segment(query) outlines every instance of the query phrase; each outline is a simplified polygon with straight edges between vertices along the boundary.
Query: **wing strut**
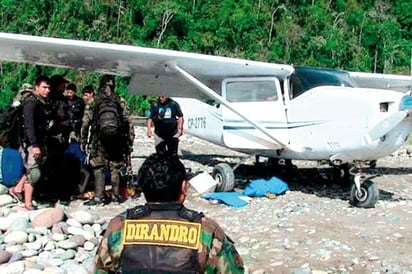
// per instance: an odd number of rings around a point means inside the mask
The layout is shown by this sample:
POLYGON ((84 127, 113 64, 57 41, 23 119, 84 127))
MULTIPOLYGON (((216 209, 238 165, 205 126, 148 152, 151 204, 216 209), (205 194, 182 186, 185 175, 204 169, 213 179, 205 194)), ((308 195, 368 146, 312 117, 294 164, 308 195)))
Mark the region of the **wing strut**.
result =
POLYGON ((276 138, 271 134, 270 134, 266 128, 261 126, 241 113, 231 106, 230 102, 221 96, 197 79, 176 64, 172 63, 168 63, 167 68, 171 71, 175 71, 179 73, 182 77, 190 82, 200 89, 201 92, 209 97, 213 98, 248 122, 264 134, 277 143, 284 147, 286 147, 297 152, 301 151, 297 148, 293 149, 288 145, 287 145, 276 138))

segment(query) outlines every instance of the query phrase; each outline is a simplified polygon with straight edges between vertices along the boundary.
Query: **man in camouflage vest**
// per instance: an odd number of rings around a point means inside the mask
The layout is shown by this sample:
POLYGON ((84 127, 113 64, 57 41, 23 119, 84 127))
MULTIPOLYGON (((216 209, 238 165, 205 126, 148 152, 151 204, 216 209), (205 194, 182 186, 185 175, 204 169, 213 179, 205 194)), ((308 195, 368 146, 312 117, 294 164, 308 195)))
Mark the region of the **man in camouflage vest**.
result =
POLYGON ((144 193, 147 203, 128 210, 113 218, 110 222, 95 256, 96 273, 221 273, 244 273, 243 262, 235 247, 233 242, 216 222, 200 213, 186 208, 183 203, 187 194, 187 177, 185 168, 176 155, 164 154, 152 154, 145 161, 139 169, 138 182, 144 193))
MULTIPOLYGON (((97 131, 97 124, 96 117, 98 96, 94 97, 87 102, 82 121, 81 134, 81 147, 82 151, 89 153, 89 163, 92 167, 95 179, 95 197, 85 202, 85 205, 100 205, 106 203, 104 191, 105 189, 105 177, 108 170, 111 176, 112 192, 113 192, 112 201, 120 203, 125 201, 119 194, 120 176, 120 170, 125 167, 129 166, 129 159, 135 135, 133 121, 131 116, 131 112, 125 100, 119 96, 116 96, 120 106, 124 133, 116 141, 112 143, 110 148, 102 144, 97 131), (114 156, 110 153, 109 149, 116 152, 114 156)), ((99 93, 114 94, 115 86, 115 80, 113 76, 109 75, 104 75, 101 80, 99 89, 99 93)))

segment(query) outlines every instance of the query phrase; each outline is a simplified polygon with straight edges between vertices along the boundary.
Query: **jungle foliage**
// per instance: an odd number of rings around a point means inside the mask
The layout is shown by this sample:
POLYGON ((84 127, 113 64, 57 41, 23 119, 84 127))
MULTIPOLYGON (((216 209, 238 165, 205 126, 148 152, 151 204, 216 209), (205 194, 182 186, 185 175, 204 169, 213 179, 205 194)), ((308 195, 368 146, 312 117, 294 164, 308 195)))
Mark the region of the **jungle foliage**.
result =
MULTIPOLYGON (((56 0, 31 1, 0 0, 0 30, 5 32, 127 44, 179 50, 272 62, 370 72, 410 74, 410 67, 412 36, 412 0, 403 1, 375 0, 192 0, 56 0)), ((88 83, 97 86, 99 75, 95 73, 80 73, 76 71, 3 62, 0 68, 0 108, 8 105, 23 82, 32 83, 39 73, 50 75, 56 73, 63 73, 81 88, 88 83)), ((128 77, 118 77, 117 91, 127 99, 135 113, 144 113, 148 106, 148 98, 127 94, 128 77)))

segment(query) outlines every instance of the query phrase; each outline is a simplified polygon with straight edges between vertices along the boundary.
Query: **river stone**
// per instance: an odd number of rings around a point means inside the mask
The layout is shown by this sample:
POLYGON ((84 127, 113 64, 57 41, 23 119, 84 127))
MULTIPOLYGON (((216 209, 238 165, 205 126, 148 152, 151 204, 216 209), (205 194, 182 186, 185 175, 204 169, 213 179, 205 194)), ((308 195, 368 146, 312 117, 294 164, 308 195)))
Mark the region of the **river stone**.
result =
POLYGON ((51 232, 54 233, 61 233, 68 234, 67 229, 70 226, 65 222, 60 222, 58 223, 53 225, 51 229, 51 232))
POLYGON ((54 208, 49 208, 43 211, 35 216, 32 221, 32 226, 35 227, 46 227, 48 228, 57 223, 61 222, 64 218, 64 211, 61 207, 58 207, 54 208))
POLYGON ((8 262, 11 257, 12 257, 12 253, 8 252, 4 250, 0 250, 0 264, 2 264, 8 262))
POLYGON ((72 249, 77 247, 77 243, 73 241, 72 241, 69 239, 65 240, 64 240, 56 243, 56 246, 64 249, 72 249))
POLYGON ((6 185, 0 184, 0 194, 7 194, 9 190, 8 187, 4 186, 6 185))
POLYGON ((13 274, 19 274, 23 273, 25 269, 25 265, 23 261, 18 261, 11 263, 7 265, 6 271, 2 273, 13 274))
MULTIPOLYGON (((83 230, 84 229, 86 233, 90 234, 91 237, 95 237, 96 234, 94 230, 91 225, 87 224, 83 226, 83 230)), ((85 235, 83 235, 86 237, 89 237, 85 235)))
POLYGON ((37 241, 25 243, 23 243, 23 246, 27 249, 40 250, 42 246, 42 241, 38 240, 37 241))
POLYGON ((25 257, 30 257, 34 256, 38 254, 38 250, 29 249, 21 251, 22 256, 25 257))
POLYGON ((13 210, 12 208, 8 207, 1 207, 1 212, 2 214, 0 215, 4 216, 8 216, 13 210))
POLYGON ((86 243, 85 241, 84 248, 84 249, 88 251, 92 251, 95 247, 96 245, 93 243, 89 241, 87 241, 86 243))
POLYGON ((39 253, 37 260, 37 263, 44 265, 47 261, 48 260, 52 257, 52 253, 48 250, 46 250, 44 251, 39 253))
POLYGON ((28 228, 27 231, 29 233, 39 234, 44 235, 48 235, 49 233, 49 232, 48 228, 44 227, 35 227, 33 228, 28 228))
POLYGON ((95 222, 96 218, 96 217, 89 212, 82 210, 81 210, 71 213, 71 217, 76 220, 82 224, 92 224, 95 222))
POLYGON ((33 268, 27 270, 23 273, 26 274, 38 274, 43 273, 41 269, 33 268))
POLYGON ((51 237, 53 240, 58 242, 59 241, 65 240, 67 238, 66 234, 61 233, 57 232, 55 233, 53 233, 51 237))
POLYGON ((54 259, 50 259, 47 264, 49 265, 47 266, 56 267, 57 267, 63 264, 64 262, 64 260, 59 258, 52 258, 54 259))
POLYGON ((76 242, 77 246, 83 246, 86 241, 85 237, 82 235, 72 235, 74 236, 70 237, 70 240, 74 242, 76 242))
POLYGON ((11 225, 12 221, 10 218, 4 217, 0 217, 0 230, 2 231, 6 231, 8 230, 10 225, 11 225))
POLYGON ((94 230, 96 236, 101 234, 102 230, 102 226, 100 224, 96 223, 92 225, 92 229, 94 230))
POLYGON ((4 242, 7 243, 14 243, 21 244, 27 242, 28 236, 28 235, 26 232, 22 231, 12 231, 12 232, 5 235, 4 242))
POLYGON ((89 274, 84 266, 72 261, 68 261, 59 267, 62 269, 66 270, 66 273, 69 274, 89 274))
POLYGON ((76 253, 73 249, 69 249, 67 250, 60 255, 60 258, 65 261, 68 260, 75 258, 76 254, 76 253))
POLYGON ((72 226, 72 227, 76 227, 81 228, 82 226, 82 224, 80 222, 73 218, 68 218, 66 222, 69 227, 72 226))
POLYGON ((82 227, 70 226, 69 228, 68 226, 68 230, 67 228, 69 234, 76 235, 84 235, 85 232, 82 227))
POLYGON ((67 272, 63 269, 62 269, 59 267, 46 267, 43 271, 43 273, 52 274, 67 274, 67 272))
POLYGON ((29 226, 29 222, 28 218, 25 217, 20 215, 19 216, 15 216, 12 214, 11 214, 7 217, 12 219, 12 221, 8 229, 7 233, 14 231, 22 231, 26 232, 29 226))
POLYGON ((17 244, 12 243, 12 244, 7 246, 5 249, 7 251, 14 254, 15 253, 20 252, 25 249, 24 248, 23 245, 19 244, 15 245, 17 244))
POLYGON ((15 252, 15 254, 14 252, 9 260, 9 263, 15 262, 21 260, 23 258, 23 254, 22 256, 21 252, 15 252))
POLYGON ((45 245, 44 249, 45 251, 52 250, 56 248, 56 242, 54 241, 50 241, 45 245))
POLYGON ((12 204, 14 201, 13 197, 7 194, 1 194, 0 197, 0 206, 9 205, 7 204, 12 204))

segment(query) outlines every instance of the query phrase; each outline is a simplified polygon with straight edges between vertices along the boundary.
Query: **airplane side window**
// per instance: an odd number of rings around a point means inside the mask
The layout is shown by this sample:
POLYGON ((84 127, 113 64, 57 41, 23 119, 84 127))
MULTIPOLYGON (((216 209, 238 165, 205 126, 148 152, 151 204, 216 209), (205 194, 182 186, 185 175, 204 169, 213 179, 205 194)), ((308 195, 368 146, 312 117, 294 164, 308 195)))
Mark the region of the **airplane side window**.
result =
POLYGON ((276 89, 276 85, 274 81, 267 80, 261 81, 245 81, 233 82, 227 83, 226 88, 226 99, 230 102, 254 102, 277 101, 278 99, 278 93, 276 89))

